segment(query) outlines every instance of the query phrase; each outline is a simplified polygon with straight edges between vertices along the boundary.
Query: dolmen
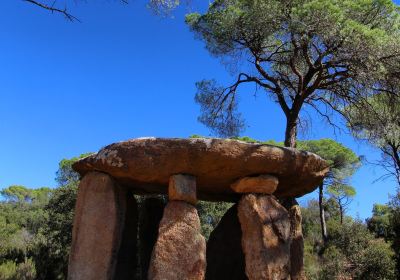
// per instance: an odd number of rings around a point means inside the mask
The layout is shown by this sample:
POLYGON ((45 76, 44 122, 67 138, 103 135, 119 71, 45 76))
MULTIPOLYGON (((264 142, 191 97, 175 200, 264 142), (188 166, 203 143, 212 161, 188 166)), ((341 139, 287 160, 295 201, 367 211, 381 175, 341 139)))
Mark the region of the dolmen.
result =
MULTIPOLYGON (((82 177, 78 190, 68 271, 68 279, 76 280, 127 279, 138 279, 137 263, 138 209, 134 195, 168 195, 168 202, 161 210, 157 223, 148 220, 149 228, 157 227, 153 238, 150 233, 140 234, 139 247, 147 247, 148 255, 147 266, 141 279, 157 280, 244 279, 256 280, 279 279, 305 279, 303 268, 303 243, 300 208, 294 199, 314 190, 322 181, 328 170, 328 164, 317 155, 294 149, 227 139, 195 138, 188 139, 168 138, 140 138, 108 145, 98 152, 75 163, 73 167, 82 177), (201 232, 200 220, 195 206, 198 200, 212 201, 216 203, 223 201, 234 203, 211 234, 207 244, 201 232)), ((158 216, 152 213, 148 218, 158 216)))

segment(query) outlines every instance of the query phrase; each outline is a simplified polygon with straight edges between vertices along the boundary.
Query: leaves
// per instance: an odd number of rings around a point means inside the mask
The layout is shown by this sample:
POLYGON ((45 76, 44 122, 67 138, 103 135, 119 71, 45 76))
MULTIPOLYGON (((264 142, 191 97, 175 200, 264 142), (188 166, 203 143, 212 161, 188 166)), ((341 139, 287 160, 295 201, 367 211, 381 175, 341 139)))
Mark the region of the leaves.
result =
POLYGON ((376 89, 378 93, 372 97, 360 101, 344 109, 344 112, 347 117, 349 127, 356 138, 365 140, 380 149, 382 153, 382 159, 378 164, 384 168, 387 172, 395 177, 400 187, 400 97, 399 84, 392 85, 392 81, 386 81, 386 83, 381 85, 376 89))
POLYGON ((196 100, 201 106, 202 113, 199 120, 219 134, 225 136, 236 136, 242 130, 231 127, 243 128, 244 123, 237 111, 238 93, 239 86, 244 83, 251 83, 264 90, 282 109, 288 121, 285 145, 294 146, 296 130, 292 127, 298 125, 301 108, 307 103, 330 122, 329 116, 320 109, 325 108, 329 113, 340 112, 342 108, 358 100, 362 97, 374 94, 372 87, 381 79, 399 65, 400 45, 399 18, 398 7, 390 1, 382 0, 299 0, 288 0, 282 1, 272 0, 215 0, 204 14, 188 14, 185 20, 197 37, 204 41, 210 53, 227 61, 227 66, 235 64, 237 60, 243 62, 235 81, 228 87, 217 86, 215 81, 209 82, 199 81, 196 100))

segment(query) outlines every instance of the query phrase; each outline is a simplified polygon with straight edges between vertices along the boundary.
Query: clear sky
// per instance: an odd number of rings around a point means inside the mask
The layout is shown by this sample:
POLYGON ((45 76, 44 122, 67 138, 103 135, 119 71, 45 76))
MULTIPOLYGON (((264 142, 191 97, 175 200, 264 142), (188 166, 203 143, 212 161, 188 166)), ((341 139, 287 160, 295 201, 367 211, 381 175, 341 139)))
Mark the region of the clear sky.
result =
MULTIPOLYGON (((212 135, 209 130, 196 120, 200 109, 194 102, 195 82, 204 78, 215 78, 225 85, 234 79, 218 59, 210 56, 201 41, 197 41, 184 23, 184 15, 188 8, 180 8, 173 19, 154 16, 145 6, 145 2, 137 0, 128 5, 121 4, 117 1, 103 1, 71 2, 68 9, 82 21, 70 23, 61 16, 49 13, 22 1, 2 1, 0 12, 0 189, 15 184, 34 188, 42 186, 56 187, 54 177, 60 160, 98 149, 113 142, 144 136, 175 137, 187 137, 192 134, 212 135)), ((284 134, 284 117, 279 107, 262 92, 254 93, 254 87, 245 87, 241 92, 240 108, 246 118, 248 127, 243 135, 262 140, 272 139, 282 141, 284 134)), ((363 219, 370 216, 373 203, 384 203, 388 201, 388 194, 395 192, 395 182, 390 180, 373 182, 384 173, 378 168, 368 165, 359 170, 351 181, 358 191, 348 213, 363 219)), ((351 136, 343 132, 335 132, 310 110, 309 115, 312 120, 312 128, 302 135, 302 139, 315 139, 330 137, 342 143, 372 161, 379 158, 379 153, 367 145, 353 140, 351 136)), ((316 195, 309 195, 301 199, 302 203, 316 195)))

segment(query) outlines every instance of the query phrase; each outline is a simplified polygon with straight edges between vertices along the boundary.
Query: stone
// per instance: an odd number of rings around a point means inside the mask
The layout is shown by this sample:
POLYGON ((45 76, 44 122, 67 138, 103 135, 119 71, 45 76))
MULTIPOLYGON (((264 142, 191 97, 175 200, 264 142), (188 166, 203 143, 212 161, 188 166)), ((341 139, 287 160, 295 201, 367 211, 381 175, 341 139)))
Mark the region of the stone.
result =
POLYGON ((197 195, 199 199, 215 201, 236 201, 240 200, 240 194, 235 193, 230 186, 239 178, 248 177, 257 174, 271 174, 279 179, 279 185, 274 193, 275 197, 299 197, 314 190, 320 183, 329 170, 327 162, 315 154, 294 149, 262 144, 248 143, 236 140, 226 139, 195 139, 139 138, 108 145, 97 153, 80 160, 74 164, 73 168, 83 176, 90 171, 97 170, 110 174, 120 185, 133 190, 137 194, 167 194, 170 174, 190 174, 196 177, 197 195))
POLYGON ((206 267, 206 245, 205 240, 201 233, 200 221, 195 207, 188 203, 181 201, 170 201, 165 208, 163 217, 160 224, 158 238, 155 246, 153 250, 151 262, 148 274, 148 280, 174 280, 178 279, 193 280, 199 280, 204 279, 206 267))
POLYGON ((139 253, 141 272, 141 279, 148 279, 148 271, 151 259, 152 252, 158 236, 159 224, 162 218, 165 205, 164 199, 157 197, 145 197, 141 205, 140 210, 139 241, 140 239, 139 253))
POLYGON ((233 184, 231 186, 232 190, 237 193, 253 193, 270 194, 274 193, 278 185, 279 181, 276 177, 269 175, 261 175, 253 177, 245 177, 238 180, 233 184))
POLYGON ((137 240, 138 218, 138 206, 135 197, 130 192, 126 197, 126 210, 124 226, 121 243, 117 258, 117 263, 116 270, 114 278, 120 280, 130 280, 135 278, 139 269, 137 256, 138 251, 137 240))
POLYGON ((263 195, 247 194, 242 196, 238 208, 238 215, 242 231, 242 246, 245 257, 245 269, 248 279, 253 280, 264 280, 277 279, 281 280, 285 279, 290 280, 290 223, 288 211, 271 195, 263 195))
POLYGON ((194 176, 179 174, 175 175, 172 175, 169 180, 168 195, 169 200, 185 201, 195 206, 197 202, 196 187, 196 179, 194 176))
POLYGON ((207 251, 206 253, 207 259, 206 280, 219 280, 223 279, 238 280, 247 280, 245 272, 245 260, 241 245, 242 235, 241 229, 238 217, 237 204, 234 204, 224 215, 216 227, 211 233, 207 243, 207 251))
POLYGON ((84 176, 80 183, 78 191, 74 220, 72 236, 72 242, 69 260, 68 275, 68 279, 73 280, 83 280, 94 279, 98 280, 109 279, 114 279, 117 257, 120 246, 120 241, 122 236, 126 209, 126 192, 109 175, 98 172, 90 172, 84 176))
POLYGON ((290 235, 291 241, 290 252, 291 272, 290 272, 292 280, 306 280, 303 261, 304 249, 304 244, 302 230, 302 220, 301 211, 300 207, 295 199, 286 199, 285 203, 285 208, 289 211, 290 223, 290 235))

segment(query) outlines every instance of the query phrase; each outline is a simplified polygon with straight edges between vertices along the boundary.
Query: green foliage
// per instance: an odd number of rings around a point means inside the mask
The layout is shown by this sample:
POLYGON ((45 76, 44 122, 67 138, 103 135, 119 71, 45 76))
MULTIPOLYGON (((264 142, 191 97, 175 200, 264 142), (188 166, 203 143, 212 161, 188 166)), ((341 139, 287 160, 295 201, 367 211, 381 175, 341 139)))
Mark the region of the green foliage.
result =
POLYGON ((72 168, 72 164, 77 160, 89 154, 85 154, 71 159, 65 159, 60 162, 56 180, 62 186, 53 190, 46 188, 30 189, 23 186, 11 186, 1 191, 3 199, 0 203, 0 272, 0 280, 5 274, 6 279, 66 279, 69 250, 72 237, 72 223, 79 175, 72 168))
POLYGON ((1 264, 0 265, 0 280, 14 280, 15 278, 17 268, 17 264, 13 261, 9 260, 1 264))
POLYGON ((228 86, 220 86, 213 80, 202 80, 196 84, 198 90, 194 100, 201 105, 201 114, 199 120, 219 134, 225 136, 237 136, 244 128, 244 121, 238 110, 238 89, 242 84, 251 83, 264 90, 281 108, 287 119, 285 146, 294 146, 297 132, 297 124, 304 104, 308 104, 326 118, 321 108, 339 111, 346 105, 364 95, 374 94, 372 87, 386 75, 394 71, 391 65, 395 66, 400 43, 398 6, 391 1, 363 0, 257 0, 215 0, 204 14, 194 13, 186 15, 186 21, 196 36, 205 42, 207 50, 213 55, 221 58, 225 65, 236 70, 237 74, 233 83, 228 86))
POLYGON ((158 15, 167 16, 171 15, 171 13, 176 7, 180 5, 180 1, 178 0, 149 0, 148 5, 149 8, 158 15))
POLYGON ((313 244, 318 243, 320 239, 321 235, 321 229, 319 223, 319 208, 318 201, 313 199, 309 200, 307 206, 301 208, 302 216, 302 231, 304 236, 313 244))
POLYGON ((357 256, 357 265, 354 271, 354 279, 359 280, 394 279, 395 279, 395 270, 394 253, 391 249, 389 244, 380 239, 374 240, 370 239, 367 247, 362 250, 357 256))
MULTIPOLYGON (((314 200, 310 200, 306 207, 302 207, 304 244, 304 259, 305 269, 308 279, 320 280, 325 279, 395 279, 395 266, 394 251, 391 247, 391 242, 387 242, 383 239, 377 238, 369 232, 367 226, 359 221, 355 221, 350 217, 346 216, 341 224, 335 200, 329 199, 325 204, 328 232, 330 233, 326 243, 323 242, 320 231, 319 209, 318 202, 314 200)), ((387 210, 382 207, 376 207, 376 213, 384 214, 387 210)))
POLYGON ((322 263, 322 267, 319 278, 318 279, 324 280, 339 279, 342 277, 346 276, 345 271, 346 263, 346 259, 341 250, 334 246, 329 246, 325 251, 322 263))
POLYGON ((79 174, 72 169, 72 164, 78 160, 91 154, 87 153, 70 159, 63 159, 59 164, 59 169, 56 174, 56 180, 61 186, 54 190, 53 194, 44 209, 48 216, 45 224, 35 238, 35 242, 36 250, 34 256, 35 263, 38 273, 38 279, 65 279, 67 275, 69 251, 72 239, 72 228, 75 204, 79 180, 79 174))
POLYGON ((81 156, 71 158, 69 159, 64 159, 59 162, 59 168, 57 172, 56 173, 56 182, 61 186, 62 186, 74 183, 76 184, 79 180, 79 174, 72 169, 72 165, 77 161, 94 153, 86 153, 84 154, 79 155, 81 156))
POLYGON ((9 203, 28 203, 39 204, 44 205, 48 200, 49 196, 51 193, 51 189, 46 187, 35 189, 29 189, 23 186, 14 185, 4 189, 0 191, 1 196, 9 203))
POLYGON ((348 124, 355 137, 366 140, 373 145, 380 149, 382 153, 382 159, 379 163, 388 173, 396 178, 400 187, 400 94, 400 82, 396 80, 395 85, 387 85, 381 90, 385 93, 379 93, 367 99, 362 100, 357 103, 345 108, 344 111, 347 116, 348 124))
POLYGON ((349 222, 331 229, 331 233, 329 243, 330 246, 334 246, 339 249, 345 257, 347 265, 345 266, 346 274, 351 276, 355 279, 394 279, 394 269, 395 263, 393 258, 394 254, 390 247, 390 245, 381 239, 374 239, 373 235, 369 233, 365 225, 357 221, 349 222))
POLYGON ((77 185, 73 184, 60 187, 55 190, 49 202, 45 208, 48 218, 46 224, 42 227, 35 240, 36 250, 34 254, 34 258, 38 272, 38 279, 65 279, 67 274, 67 269, 69 253, 72 237, 72 228, 77 189, 77 185))
POLYGON ((350 149, 344 146, 340 143, 331 139, 322 139, 318 140, 313 140, 299 141, 297 148, 303 150, 311 152, 316 154, 320 156, 327 161, 330 167, 330 171, 328 175, 329 185, 333 181, 337 182, 340 181, 340 182, 353 175, 356 170, 360 167, 361 162, 359 157, 350 149))
POLYGON ((318 278, 321 273, 321 261, 312 243, 307 240, 305 240, 304 245, 304 269, 308 280, 309 279, 318 279, 318 278))
POLYGON ((217 225, 222 217, 226 212, 232 205, 232 203, 222 202, 216 202, 198 201, 197 208, 201 224, 202 232, 203 236, 208 240, 210 234, 217 225))
POLYGON ((392 240, 393 244, 392 246, 395 252, 396 256, 396 271, 398 278, 400 275, 400 193, 398 190, 396 194, 396 195, 392 197, 389 203, 389 205, 391 208, 391 214, 390 221, 391 229, 393 233, 393 238, 392 240))
POLYGON ((33 280, 36 279, 37 274, 36 273, 35 265, 32 259, 24 259, 26 260, 22 263, 18 264, 17 269, 16 267, 15 279, 33 280))
POLYGON ((373 213, 372 217, 366 220, 368 229, 373 233, 374 233, 376 237, 380 238, 384 238, 386 240, 391 240, 393 237, 393 231, 391 222, 392 216, 392 210, 389 205, 374 204, 372 212, 373 213))
POLYGON ((47 202, 50 194, 50 189, 46 188, 42 188, 34 190, 21 186, 12 186, 1 191, 4 200, 0 204, 0 264, 9 260, 16 262, 16 266, 25 261, 26 257, 29 256, 34 248, 34 237, 45 223, 47 215, 43 208, 47 202))
POLYGON ((332 196, 336 198, 345 197, 354 197, 356 193, 354 187, 347 185, 340 184, 336 184, 328 187, 328 192, 333 195, 332 196))
POLYGON ((7 261, 1 264, 0 265, 0 280, 32 280, 36 279, 36 272, 34 262, 30 259, 25 259, 24 262, 18 264, 13 261, 7 261))

